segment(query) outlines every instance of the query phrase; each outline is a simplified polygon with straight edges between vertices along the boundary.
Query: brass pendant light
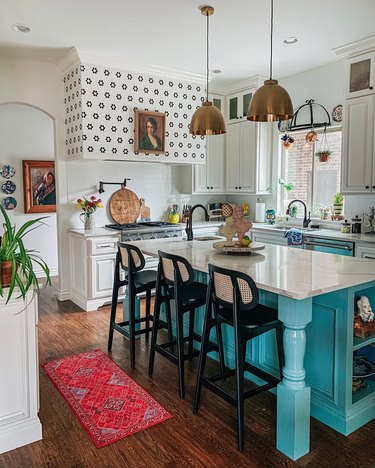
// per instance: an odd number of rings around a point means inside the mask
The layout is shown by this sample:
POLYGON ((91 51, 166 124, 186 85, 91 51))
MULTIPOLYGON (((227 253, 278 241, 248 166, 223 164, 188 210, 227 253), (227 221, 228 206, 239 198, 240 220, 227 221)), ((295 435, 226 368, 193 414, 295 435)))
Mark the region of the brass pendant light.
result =
POLYGON ((270 60, 270 76, 269 80, 264 81, 264 85, 255 92, 250 103, 247 115, 247 119, 251 121, 269 122, 281 120, 288 120, 292 118, 294 114, 291 100, 289 94, 283 87, 278 84, 278 81, 272 78, 273 32, 273 20, 274 0, 271 0, 271 37, 270 60))
POLYGON ((201 8, 201 13, 206 16, 207 22, 206 61, 206 101, 202 103, 202 106, 195 111, 191 120, 189 132, 194 135, 217 135, 226 133, 224 119, 220 111, 208 100, 209 62, 209 16, 213 15, 214 11, 214 8, 210 6, 205 6, 201 8))

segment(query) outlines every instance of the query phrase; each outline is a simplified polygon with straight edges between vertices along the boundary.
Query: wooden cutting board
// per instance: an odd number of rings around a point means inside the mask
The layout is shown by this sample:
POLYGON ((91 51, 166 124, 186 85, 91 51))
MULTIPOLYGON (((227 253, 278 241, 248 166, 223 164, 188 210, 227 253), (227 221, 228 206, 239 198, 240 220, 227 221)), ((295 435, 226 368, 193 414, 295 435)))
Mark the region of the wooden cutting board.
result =
POLYGON ((111 214, 114 221, 120 224, 128 223, 132 223, 136 221, 140 213, 141 204, 139 199, 135 193, 130 190, 126 188, 121 188, 121 189, 113 193, 109 203, 109 210, 111 214))

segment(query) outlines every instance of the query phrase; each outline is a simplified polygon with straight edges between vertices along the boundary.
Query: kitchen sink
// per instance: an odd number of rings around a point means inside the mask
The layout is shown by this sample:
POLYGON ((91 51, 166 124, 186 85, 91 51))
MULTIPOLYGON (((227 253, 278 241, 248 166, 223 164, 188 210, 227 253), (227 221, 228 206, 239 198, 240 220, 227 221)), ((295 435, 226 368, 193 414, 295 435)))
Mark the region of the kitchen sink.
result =
POLYGON ((223 238, 216 236, 197 236, 199 237, 194 237, 194 240, 201 241, 202 241, 219 240, 223 238))
POLYGON ((294 229, 298 229, 303 232, 318 231, 321 229, 319 228, 314 228, 308 227, 306 228, 294 226, 287 227, 283 226, 274 226, 270 225, 270 226, 265 227, 265 229, 275 230, 282 231, 286 232, 287 231, 294 228, 294 229))

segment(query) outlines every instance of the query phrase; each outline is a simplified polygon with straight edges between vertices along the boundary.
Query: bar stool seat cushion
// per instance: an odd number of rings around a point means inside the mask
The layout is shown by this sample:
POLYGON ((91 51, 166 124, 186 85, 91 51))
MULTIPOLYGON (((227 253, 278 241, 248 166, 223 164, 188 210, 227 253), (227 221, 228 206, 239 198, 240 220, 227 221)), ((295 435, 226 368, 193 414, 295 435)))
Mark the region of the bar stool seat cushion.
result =
MULTIPOLYGON (((278 312, 277 310, 258 303, 256 307, 252 310, 244 311, 239 311, 239 319, 241 326, 249 328, 254 328, 260 325, 271 324, 278 321, 278 312)), ((226 323, 233 326, 233 308, 220 307, 218 313, 219 317, 226 323)))
MULTIPOLYGON (((189 284, 184 284, 181 288, 181 295, 183 303, 186 304, 192 301, 205 300, 207 292, 207 285, 199 282, 193 282, 189 284)), ((174 288, 173 287, 169 290, 172 297, 174 294, 174 288)))
POLYGON ((149 286, 153 283, 156 284, 156 282, 157 272, 153 270, 142 270, 142 271, 135 272, 133 276, 134 280, 134 284, 137 289, 145 287, 147 290, 147 286, 149 286))

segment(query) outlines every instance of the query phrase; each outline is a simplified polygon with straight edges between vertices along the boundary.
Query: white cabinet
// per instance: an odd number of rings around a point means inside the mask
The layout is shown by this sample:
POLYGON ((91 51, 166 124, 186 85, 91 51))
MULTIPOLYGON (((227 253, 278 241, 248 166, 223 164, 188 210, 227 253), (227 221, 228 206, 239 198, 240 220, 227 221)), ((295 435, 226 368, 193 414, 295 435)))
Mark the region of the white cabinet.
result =
POLYGON ((228 127, 227 132, 226 159, 226 192, 233 193, 255 193, 255 184, 256 174, 255 170, 256 156, 256 124, 247 121, 236 125, 232 125, 228 127))
POLYGON ((251 238, 253 242, 267 243, 276 245, 287 246, 287 240, 284 236, 284 232, 266 232, 262 231, 262 232, 252 230, 250 231, 251 235, 251 238))
POLYGON ((252 97, 255 90, 251 89, 238 92, 227 96, 227 105, 226 107, 227 111, 226 116, 226 120, 228 124, 237 123, 246 120, 247 113, 250 102, 252 97))
POLYGON ((224 166, 225 144, 225 134, 221 135, 209 136, 206 137, 206 165, 194 165, 194 193, 224 193, 225 190, 224 185, 224 166))
POLYGON ((372 95, 346 100, 344 111, 343 145, 342 176, 342 193, 346 194, 375 192, 375 175, 374 152, 374 105, 375 95, 372 95))
MULTIPOLYGON (((115 261, 117 250, 117 243, 120 239, 118 233, 99 236, 87 236, 75 230, 70 233, 70 254, 71 276, 70 299, 84 310, 95 310, 102 305, 111 301, 115 266, 115 261)), ((119 297, 123 297, 122 290, 119 297)))
POLYGON ((375 246, 369 243, 368 243, 364 245, 357 244, 356 247, 356 257, 358 257, 368 259, 375 260, 375 246))
POLYGON ((375 78, 374 74, 375 70, 375 52, 368 53, 353 57, 347 60, 346 67, 347 65, 346 92, 346 98, 353 98, 375 93, 375 78))
POLYGON ((6 304, 7 289, 5 291, 5 297, 0 299, 0 371, 1 375, 0 396, 0 453, 5 452, 42 439, 42 427, 38 416, 39 408, 39 375, 37 326, 38 320, 37 294, 30 290, 25 299, 19 298, 13 298, 6 304))

